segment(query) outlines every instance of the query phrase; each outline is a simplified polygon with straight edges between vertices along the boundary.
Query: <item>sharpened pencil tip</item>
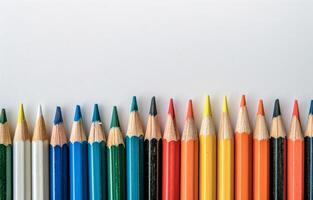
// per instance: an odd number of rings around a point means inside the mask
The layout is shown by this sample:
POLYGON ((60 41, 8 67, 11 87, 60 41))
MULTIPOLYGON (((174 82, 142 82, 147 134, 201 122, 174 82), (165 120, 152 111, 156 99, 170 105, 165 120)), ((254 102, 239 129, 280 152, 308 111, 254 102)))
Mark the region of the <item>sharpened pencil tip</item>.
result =
POLYGON ((0 122, 1 124, 5 124, 7 121, 6 113, 4 108, 1 109, 0 122))
POLYGON ((42 111, 42 107, 39 103, 37 111, 37 119, 43 116, 42 111))
POLYGON ((62 115, 61 108, 62 107, 58 106, 57 105, 54 119, 54 125, 58 125, 57 124, 63 123, 63 119, 62 115))
POLYGON ((277 116, 281 115, 281 111, 280 106, 279 99, 276 99, 275 101, 273 114, 273 118, 275 117, 279 117, 277 116))
POLYGON ((155 97, 153 96, 151 100, 151 102, 149 114, 153 116, 156 116, 157 114, 157 110, 155 97))
POLYGON ((227 100, 227 96, 224 96, 223 103, 222 112, 224 113, 228 113, 228 107, 227 100))
POLYGON ((111 121, 110 128, 119 127, 120 127, 118 114, 117 109, 116 105, 115 107, 114 105, 113 109, 111 121))
POLYGON ((131 112, 135 112, 138 111, 138 108, 136 96, 133 96, 132 99, 131 108, 131 112))
POLYGON ((261 98, 258 103, 258 109, 257 114, 260 115, 264 116, 265 115, 264 110, 263 101, 261 98))
POLYGON ((203 112, 203 116, 206 117, 212 116, 212 114, 210 102, 210 97, 208 94, 205 99, 204 109, 203 112))
POLYGON ((18 123, 23 123, 21 122, 25 121, 25 116, 24 111, 23 104, 20 104, 19 106, 18 119, 18 123))
POLYGON ((189 100, 188 103, 187 112, 186 119, 191 118, 193 118, 193 109, 192 100, 189 100))
POLYGON ((74 121, 78 121, 82 119, 81 109, 79 105, 76 105, 75 113, 74 117, 74 121))
POLYGON ((171 115, 172 118, 175 118, 175 113, 173 99, 171 98, 169 103, 168 114, 171 115))
POLYGON ((246 105, 246 100, 245 95, 242 95, 241 98, 240 107, 245 107, 246 105))
POLYGON ((294 101, 293 112, 293 116, 296 116, 294 117, 299 118, 299 112, 298 101, 296 100, 294 101))
POLYGON ((101 120, 99 111, 98 104, 94 104, 93 114, 92 121, 93 122, 100 122, 101 120))
POLYGON ((312 115, 313 115, 313 100, 311 100, 309 114, 312 115))

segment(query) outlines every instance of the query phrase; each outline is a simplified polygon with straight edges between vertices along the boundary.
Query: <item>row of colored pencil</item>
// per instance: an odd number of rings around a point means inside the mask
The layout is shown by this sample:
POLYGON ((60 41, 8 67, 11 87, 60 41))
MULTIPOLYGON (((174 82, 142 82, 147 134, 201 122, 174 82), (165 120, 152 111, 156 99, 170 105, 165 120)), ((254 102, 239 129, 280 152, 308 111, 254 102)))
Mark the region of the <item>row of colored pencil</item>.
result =
POLYGON ((145 134, 138 111, 137 99, 133 97, 125 141, 120 128, 117 107, 113 107, 110 129, 107 140, 104 133, 97 103, 94 108, 88 141, 83 127, 80 107, 76 106, 75 114, 69 141, 67 139, 60 106, 56 110, 50 142, 46 129, 41 106, 39 106, 35 127, 32 137, 29 133, 22 104, 20 105, 17 124, 13 142, 10 134, 5 110, 3 108, 0 115, 0 200, 9 199, 41 200, 45 199, 60 200, 66 199, 79 200, 94 200, 99 199, 122 200, 126 199, 133 200, 147 199, 154 200, 160 199, 167 200, 225 200, 240 199, 245 200, 288 199, 292 200, 313 199, 313 100, 310 108, 307 129, 303 136, 299 118, 298 104, 295 100, 290 130, 287 135, 283 124, 279 102, 275 101, 272 123, 270 133, 267 129, 262 99, 259 101, 255 127, 253 134, 250 126, 245 96, 242 96, 235 130, 234 132, 230 122, 226 96, 224 99, 218 134, 215 130, 209 97, 206 97, 200 133, 198 134, 194 119, 192 101, 188 102, 184 128, 181 136, 178 130, 176 123, 173 99, 170 100, 163 138, 157 115, 156 99, 152 98, 147 125, 145 134))

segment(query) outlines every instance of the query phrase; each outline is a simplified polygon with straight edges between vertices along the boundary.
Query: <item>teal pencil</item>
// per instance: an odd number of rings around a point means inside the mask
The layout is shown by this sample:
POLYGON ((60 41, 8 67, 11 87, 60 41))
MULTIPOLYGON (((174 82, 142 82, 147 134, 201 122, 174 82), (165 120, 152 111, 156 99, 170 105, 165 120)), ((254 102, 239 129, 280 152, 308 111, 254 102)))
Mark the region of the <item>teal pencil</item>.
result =
POLYGON ((143 173, 144 163, 143 159, 144 155, 144 135, 141 121, 138 112, 138 108, 137 103, 135 95, 132 100, 131 110, 128 125, 128 129, 126 135, 126 162, 127 184, 127 200, 143 200, 144 191, 143 180, 144 182, 143 173))
POLYGON ((93 114, 89 137, 88 142, 88 161, 89 183, 89 200, 107 200, 107 192, 106 159, 106 140, 103 132, 102 123, 100 117, 98 106, 99 105, 95 104, 93 114))

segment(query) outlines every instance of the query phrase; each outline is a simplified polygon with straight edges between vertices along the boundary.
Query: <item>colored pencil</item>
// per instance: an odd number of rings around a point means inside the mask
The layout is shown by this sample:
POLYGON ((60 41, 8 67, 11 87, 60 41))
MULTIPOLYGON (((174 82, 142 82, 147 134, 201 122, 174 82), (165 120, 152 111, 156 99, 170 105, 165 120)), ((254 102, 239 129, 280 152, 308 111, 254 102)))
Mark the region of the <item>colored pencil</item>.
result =
POLYGON ((165 127, 162 143, 162 200, 179 200, 180 198, 180 144, 181 146, 180 136, 176 123, 174 107, 173 103, 173 99, 170 99, 167 120, 165 127))
POLYGON ((218 136, 218 162, 217 167, 218 175, 217 181, 218 185, 217 192, 217 200, 234 200, 234 135, 229 117, 228 111, 227 100, 226 95, 224 98, 222 111, 219 129, 218 136))
POLYGON ((56 109, 53 125, 50 143, 50 150, 49 148, 50 154, 50 200, 69 200, 69 182, 68 178, 69 174, 69 151, 68 140, 66 134, 65 128, 64 127, 62 114, 61 109, 59 106, 56 109))
POLYGON ((45 122, 43 117, 42 110, 40 104, 38 108, 37 116, 32 139, 32 200, 36 200, 49 199, 49 141, 48 136, 46 132, 45 122))
POLYGON ((270 148, 269 143, 269 135, 266 123, 263 104, 263 100, 259 100, 255 126, 253 138, 253 200, 269 200, 269 178, 270 180, 269 173, 269 159, 270 157, 269 152, 270 148))
POLYGON ((24 199, 22 200, 30 200, 31 198, 31 159, 31 138, 28 132, 27 121, 26 123, 23 106, 24 105, 20 104, 17 123, 13 143, 13 198, 16 200, 24 199))
POLYGON ((272 123, 270 135, 270 199, 276 200, 281 199, 286 199, 286 142, 286 132, 282 120, 280 107, 278 98, 277 100, 276 98, 274 107, 272 123))
POLYGON ((12 170, 12 142, 11 135, 9 130, 9 126, 7 120, 5 109, 1 109, 0 120, 0 170, 0 200, 11 200, 13 199, 12 190, 12 181, 13 177, 12 170))
POLYGON ((287 196, 288 200, 302 200, 304 196, 304 144, 299 115, 298 103, 296 99, 294 104, 292 120, 291 121, 291 125, 289 133, 287 137, 287 192, 287 196))
POLYGON ((126 136, 125 140, 126 144, 126 170, 127 180, 126 178, 127 184, 127 200, 143 200, 144 187, 143 186, 143 173, 144 163, 143 159, 144 155, 144 143, 143 145, 144 135, 142 125, 138 111, 138 107, 136 98, 134 95, 132 102, 130 114, 126 136))
POLYGON ((125 148, 119 122, 117 110, 117 106, 114 106, 113 109, 111 122, 110 129, 108 136, 107 145, 107 159, 108 181, 108 200, 126 200, 126 192, 125 183, 126 173, 125 169, 126 163, 125 156, 126 158, 125 148))
POLYGON ((235 131, 235 159, 236 157, 235 164, 235 199, 248 200, 252 199, 252 135, 250 127, 248 115, 247 111, 246 100, 244 95, 242 95, 240 105, 235 131))
POLYGON ((311 100, 308 119, 307 126, 304 139, 305 143, 304 159, 305 165, 304 163, 305 168, 304 175, 304 199, 313 200, 313 100, 311 100))
POLYGON ((106 139, 103 131, 102 124, 99 112, 98 104, 95 104, 94 107, 91 127, 88 142, 88 161, 89 183, 89 200, 107 200, 107 179, 106 172, 107 174, 106 163, 106 139))
POLYGON ((216 160, 217 153, 216 148, 217 148, 216 139, 216 135, 215 126, 213 120, 210 102, 210 96, 206 96, 205 103, 203 113, 203 117, 200 132, 200 172, 199 176, 200 182, 199 180, 200 185, 199 190, 199 200, 216 200, 216 160))
POLYGON ((87 161, 88 163, 87 156, 87 144, 86 137, 82 122, 82 117, 81 110, 79 105, 76 106, 75 114, 70 137, 69 150, 69 161, 70 171, 69 175, 70 179, 70 200, 88 200, 88 172, 87 165, 88 167, 87 161))
POLYGON ((193 116, 193 111, 192 100, 189 100, 188 103, 186 118, 181 140, 181 186, 180 191, 181 195, 181 200, 198 200, 198 163, 199 139, 193 116))
POLYGON ((162 177, 162 136, 159 122, 157 112, 155 97, 152 97, 148 120, 147 125, 145 136, 144 145, 144 150, 145 154, 144 159, 144 189, 144 199, 151 200, 161 200, 162 194, 162 187, 161 183, 162 177))

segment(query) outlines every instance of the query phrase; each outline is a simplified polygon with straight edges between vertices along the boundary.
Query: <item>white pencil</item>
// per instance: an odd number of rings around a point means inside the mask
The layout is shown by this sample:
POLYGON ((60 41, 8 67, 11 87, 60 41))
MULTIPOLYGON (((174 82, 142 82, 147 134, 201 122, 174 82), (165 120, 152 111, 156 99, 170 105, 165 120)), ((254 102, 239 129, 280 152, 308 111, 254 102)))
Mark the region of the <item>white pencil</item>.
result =
POLYGON ((26 122, 24 114, 23 106, 21 103, 20 106, 18 116, 18 120, 16 128, 15 133, 13 144, 13 194, 14 200, 31 200, 31 145, 30 136, 28 132, 27 122, 26 122))
POLYGON ((32 200, 49 200, 49 142, 48 137, 46 133, 45 122, 42 113, 42 109, 39 104, 37 116, 32 139, 32 200))

